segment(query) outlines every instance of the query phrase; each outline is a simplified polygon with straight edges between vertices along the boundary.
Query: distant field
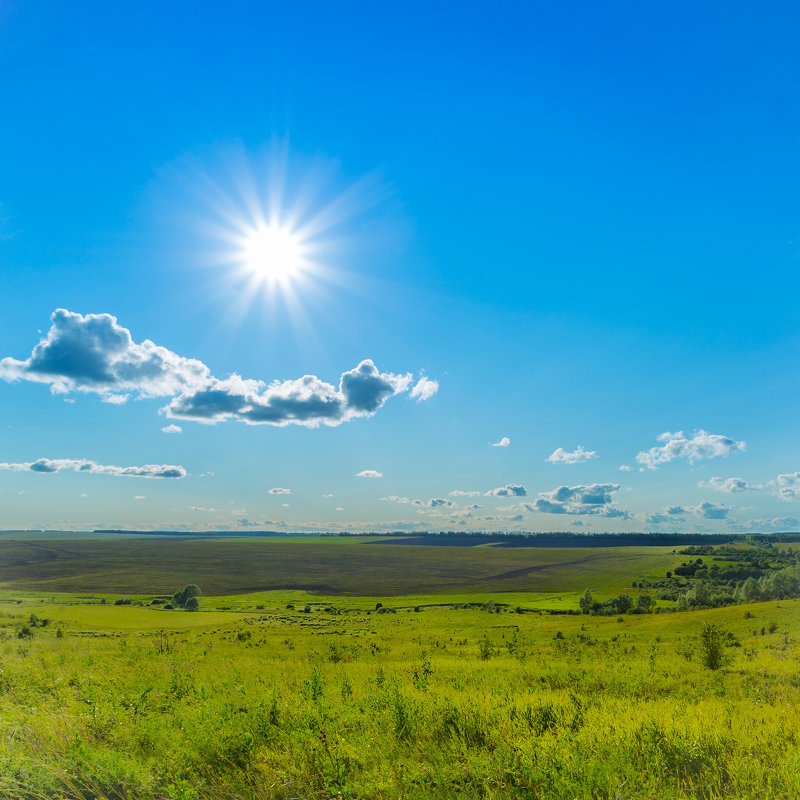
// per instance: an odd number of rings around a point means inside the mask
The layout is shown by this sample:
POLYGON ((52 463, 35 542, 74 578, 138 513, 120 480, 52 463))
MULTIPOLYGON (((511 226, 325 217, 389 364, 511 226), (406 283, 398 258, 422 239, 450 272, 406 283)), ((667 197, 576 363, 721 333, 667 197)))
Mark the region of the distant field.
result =
POLYGON ((661 576, 682 559, 669 547, 565 548, 432 547, 409 545, 388 548, 362 538, 318 537, 303 539, 187 540, 155 539, 0 541, 0 584, 2 588, 35 591, 137 594, 171 594, 178 586, 190 582, 199 584, 207 596, 293 589, 324 595, 385 596, 503 592, 576 592, 589 587, 602 592, 630 586, 630 581, 647 576, 661 576))

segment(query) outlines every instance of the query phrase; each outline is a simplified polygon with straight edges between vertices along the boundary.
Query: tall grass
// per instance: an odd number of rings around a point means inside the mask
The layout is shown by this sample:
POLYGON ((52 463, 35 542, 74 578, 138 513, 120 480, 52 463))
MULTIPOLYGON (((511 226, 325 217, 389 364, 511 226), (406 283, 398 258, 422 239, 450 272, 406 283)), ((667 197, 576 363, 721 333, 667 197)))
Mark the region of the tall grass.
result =
POLYGON ((0 796, 11 798, 76 798, 200 800, 218 798, 536 798, 544 800, 647 798, 800 798, 800 723, 796 602, 746 607, 756 618, 745 620, 743 607, 615 620, 444 609, 392 614, 308 614, 274 608, 251 614, 206 615, 210 624, 181 628, 182 612, 148 612, 173 622, 173 630, 116 631, 114 623, 131 609, 109 606, 104 627, 86 628, 79 606, 69 607, 61 639, 52 626, 36 630, 33 640, 15 638, 27 609, 0 605, 5 636, 0 642, 0 796), (730 665, 714 672, 703 667, 694 639, 707 621, 726 626, 740 646, 729 647, 730 665), (762 636, 758 631, 775 618, 779 630, 762 636))

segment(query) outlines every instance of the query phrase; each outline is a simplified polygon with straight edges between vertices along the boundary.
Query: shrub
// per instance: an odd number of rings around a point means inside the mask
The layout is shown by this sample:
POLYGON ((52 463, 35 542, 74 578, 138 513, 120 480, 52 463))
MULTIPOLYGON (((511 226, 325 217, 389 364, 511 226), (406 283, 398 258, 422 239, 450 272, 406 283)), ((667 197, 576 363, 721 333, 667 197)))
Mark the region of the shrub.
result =
POLYGON ((725 666, 728 660, 724 651, 725 641, 725 634, 722 628, 714 623, 705 623, 702 627, 698 636, 696 648, 701 662, 706 668, 715 671, 725 666))

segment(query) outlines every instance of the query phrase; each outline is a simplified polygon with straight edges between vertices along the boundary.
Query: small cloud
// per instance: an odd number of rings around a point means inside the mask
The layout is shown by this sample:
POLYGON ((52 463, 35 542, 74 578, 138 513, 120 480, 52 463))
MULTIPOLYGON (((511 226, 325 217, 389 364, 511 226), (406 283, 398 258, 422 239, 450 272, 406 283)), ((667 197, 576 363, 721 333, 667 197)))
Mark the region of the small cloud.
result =
POLYGON ((31 471, 42 474, 50 474, 62 471, 72 471, 80 473, 102 474, 123 477, 161 478, 182 478, 187 475, 186 470, 180 465, 159 465, 151 464, 123 467, 111 465, 103 465, 90 460, 74 459, 52 459, 42 458, 32 462, 10 463, 0 463, 0 470, 21 471, 31 471))
POLYGON ((290 504, 288 503, 282 503, 281 505, 286 508, 290 507, 290 504))
POLYGON ((182 428, 175 424, 170 424, 161 428, 161 432, 168 434, 178 434, 182 433, 182 428))
POLYGON ((780 499, 784 501, 795 501, 800 500, 800 471, 793 473, 786 473, 778 475, 776 479, 773 483, 777 488, 777 494, 780 499))
POLYGON ((712 489, 712 490, 727 493, 740 493, 748 491, 754 491, 762 489, 763 485, 749 484, 743 479, 735 477, 726 478, 718 477, 713 477, 708 481, 700 481, 697 487, 712 489))
POLYGON ((440 498, 431 498, 430 500, 426 501, 416 499, 412 501, 412 504, 416 506, 422 506, 431 508, 452 507, 456 505, 451 500, 440 498))
POLYGON ((573 515, 594 515, 612 518, 629 518, 629 512, 620 509, 613 504, 612 494, 620 490, 620 484, 601 484, 566 486, 561 486, 549 492, 541 492, 533 503, 524 505, 526 509, 533 512, 573 515))
POLYGON ((410 501, 408 497, 403 497, 391 495, 392 496, 388 496, 380 498, 381 501, 386 501, 401 504, 408 504, 410 501))
POLYGON ((344 510, 344 508, 340 506, 337 506, 335 509, 335 511, 339 512, 343 512, 344 510))
POLYGON ((503 487, 499 487, 485 492, 485 496, 506 497, 523 497, 527 495, 525 487, 513 484, 509 484, 503 487))
POLYGON ((659 465, 680 458, 685 459, 691 464, 704 459, 712 459, 720 456, 727 457, 733 453, 747 450, 744 441, 736 441, 728 437, 716 434, 710 434, 702 429, 695 432, 691 438, 687 438, 682 431, 663 433, 656 438, 665 444, 637 453, 636 460, 643 465, 642 469, 656 470, 659 465))
POLYGON ((497 442, 491 444, 492 447, 498 447, 505 448, 510 445, 510 438, 504 436, 497 442))
POLYGON ((383 477, 383 473, 370 469, 360 471, 355 477, 370 478, 379 478, 383 477))
POLYGON ((586 451, 580 444, 575 451, 569 452, 560 447, 555 450, 547 459, 548 462, 553 463, 574 464, 583 462, 597 457, 597 451, 586 451))
POLYGON ((214 512, 217 510, 212 507, 189 506, 188 509, 194 512, 202 512, 209 513, 214 512))
POLYGON ((481 496, 485 493, 481 491, 476 491, 468 490, 470 491, 460 490, 454 490, 449 493, 449 496, 457 497, 461 496, 468 497, 481 496))
POLYGON ((278 487, 274 487, 268 490, 268 494, 273 495, 287 495, 292 493, 292 489, 278 487))
POLYGON ((83 492, 80 496, 83 498, 88 498, 88 494, 84 493, 83 492))
POLYGON ((334 496, 334 494, 332 493, 327 493, 322 495, 323 498, 330 498, 334 496))
POLYGON ((137 501, 147 500, 146 496, 140 495, 135 495, 133 499, 137 501))
POLYGON ((631 466, 623 464, 619 468, 620 471, 627 472, 631 472, 631 466))
POLYGON ((727 506, 718 505, 708 502, 704 502, 690 509, 695 514, 705 519, 717 520, 726 519, 731 509, 727 506))
POLYGON ((428 399, 437 393, 439 386, 438 381, 430 379, 424 376, 421 376, 410 392, 410 396, 417 399, 420 402, 428 399))

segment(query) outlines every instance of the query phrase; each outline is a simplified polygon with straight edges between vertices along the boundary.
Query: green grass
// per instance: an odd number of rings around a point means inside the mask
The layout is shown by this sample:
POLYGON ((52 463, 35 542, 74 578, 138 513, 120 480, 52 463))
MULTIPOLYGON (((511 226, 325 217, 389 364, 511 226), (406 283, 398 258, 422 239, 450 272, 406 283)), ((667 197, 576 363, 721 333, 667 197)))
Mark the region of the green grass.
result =
POLYGON ((391 614, 352 609, 340 614, 286 610, 283 598, 256 611, 159 612, 134 606, 82 605, 32 596, 0 599, 0 604, 0 713, 0 796, 11 798, 180 798, 191 800, 226 798, 587 798, 792 798, 800 796, 797 646, 799 601, 790 601, 689 613, 617 618, 537 615, 435 607, 391 614), (708 619, 723 624, 739 641, 727 669, 713 674, 685 656, 699 627, 708 619), (32 613, 53 620, 28 640, 13 635, 32 613), (775 634, 759 634, 773 620, 779 625, 775 634))
POLYGON ((792 800, 800 796, 800 601, 771 602, 682 613, 604 617, 551 614, 538 611, 575 609, 584 587, 609 597, 639 578, 660 576, 682 558, 663 548, 529 549, 370 546, 361 540, 334 539, 191 541, 49 541, 0 543, 0 569, 7 580, 0 592, 0 797, 12 800, 317 800, 341 798, 376 800, 571 800, 719 800, 792 800), (703 667, 696 653, 696 637, 705 622, 720 624, 731 636, 726 667, 713 673, 703 667), (168 610, 149 601, 193 581, 205 590, 198 613, 168 610), (113 605, 120 596, 133 599, 133 605, 113 605), (18 638, 28 625, 33 638, 18 638))

